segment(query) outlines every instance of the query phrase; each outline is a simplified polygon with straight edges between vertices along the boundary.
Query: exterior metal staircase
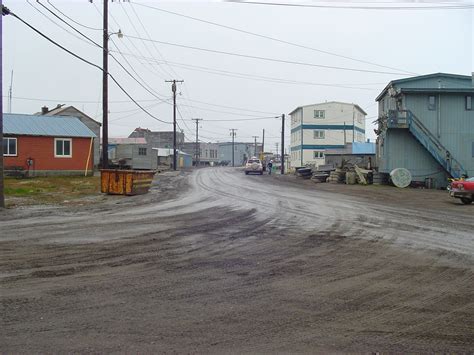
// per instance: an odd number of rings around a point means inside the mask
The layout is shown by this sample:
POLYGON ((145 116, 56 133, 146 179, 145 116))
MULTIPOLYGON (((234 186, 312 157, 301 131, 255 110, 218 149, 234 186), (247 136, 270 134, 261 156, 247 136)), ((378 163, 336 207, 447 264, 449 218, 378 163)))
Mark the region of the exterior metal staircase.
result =
POLYGON ((387 128, 401 128, 408 129, 410 132, 445 170, 449 173, 452 178, 460 178, 462 175, 467 173, 459 161, 454 158, 449 151, 439 141, 410 110, 390 110, 388 115, 387 128))

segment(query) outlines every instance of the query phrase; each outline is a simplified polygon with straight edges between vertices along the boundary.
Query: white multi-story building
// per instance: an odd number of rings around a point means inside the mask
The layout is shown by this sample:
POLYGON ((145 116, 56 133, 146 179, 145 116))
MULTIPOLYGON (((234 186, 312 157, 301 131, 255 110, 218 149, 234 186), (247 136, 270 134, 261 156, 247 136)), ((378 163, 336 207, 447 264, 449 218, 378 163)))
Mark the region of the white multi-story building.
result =
POLYGON ((365 120, 366 112, 356 104, 339 102, 324 102, 326 103, 315 104, 298 107, 289 114, 291 117, 291 166, 295 167, 307 165, 313 165, 317 166, 323 164, 325 160, 324 154, 326 149, 335 149, 344 148, 345 143, 354 142, 365 142, 365 120))

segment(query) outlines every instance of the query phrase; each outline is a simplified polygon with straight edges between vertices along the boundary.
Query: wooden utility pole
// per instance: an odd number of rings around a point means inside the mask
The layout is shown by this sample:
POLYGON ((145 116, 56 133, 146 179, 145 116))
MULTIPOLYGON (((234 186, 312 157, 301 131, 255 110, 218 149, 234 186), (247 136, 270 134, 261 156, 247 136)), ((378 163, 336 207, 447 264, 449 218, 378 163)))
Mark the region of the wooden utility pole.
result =
MULTIPOLYGON (((0 208, 5 208, 4 187, 4 170, 3 147, 3 100, 0 100, 0 208)), ((2 45, 3 25, 3 20, 4 8, 1 0, 0 1, 0 5, 2 12, 0 15, 0 97, 3 97, 3 91, 2 93, 3 87, 3 59, 2 61, 3 55, 2 51, 3 49, 2 45)))
POLYGON ((103 3, 103 78, 102 97, 103 95, 102 108, 102 115, 103 119, 102 126, 102 168, 107 170, 108 166, 108 42, 109 38, 108 27, 108 0, 104 0, 103 3))
POLYGON ((257 140, 258 136, 252 136, 254 139, 254 156, 257 157, 257 140))
POLYGON ((172 84, 173 100, 173 170, 177 170, 177 166, 176 141, 176 84, 177 82, 181 83, 185 81, 183 80, 167 80, 164 82, 171 82, 172 84))
POLYGON ((282 122, 281 141, 281 173, 283 176, 284 172, 284 168, 285 158, 284 149, 285 141, 284 137, 285 133, 285 114, 282 114, 282 122))
POLYGON ((233 168, 235 166, 234 157, 235 159, 234 154, 234 150, 235 152, 234 145, 234 138, 235 138, 237 129, 230 129, 232 138, 232 164, 233 168))
POLYGON ((191 120, 194 120, 196 123, 196 136, 195 155, 195 165, 196 167, 199 165, 200 161, 200 153, 198 133, 199 127, 199 121, 201 121, 204 119, 200 118, 195 118, 191 120))
POLYGON ((264 151, 265 136, 265 129, 263 129, 262 136, 262 156, 263 154, 265 150, 264 151))

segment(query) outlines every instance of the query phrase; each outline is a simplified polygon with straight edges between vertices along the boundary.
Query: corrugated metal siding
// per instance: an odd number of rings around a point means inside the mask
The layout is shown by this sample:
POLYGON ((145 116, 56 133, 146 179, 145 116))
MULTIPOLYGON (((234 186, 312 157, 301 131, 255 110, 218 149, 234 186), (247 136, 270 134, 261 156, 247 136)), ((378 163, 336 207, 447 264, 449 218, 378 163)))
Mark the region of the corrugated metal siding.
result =
POLYGON ((408 88, 434 88, 436 89, 440 87, 443 88, 472 88, 471 77, 461 78, 440 75, 435 77, 425 78, 421 78, 417 80, 410 81, 401 83, 395 83, 395 87, 408 88))
POLYGON ((4 134, 15 135, 51 136, 56 137, 96 137, 96 135, 83 123, 76 117, 66 116, 50 116, 34 115, 12 114, 4 114, 4 134))
POLYGON ((449 151, 453 157, 459 161, 468 172, 469 177, 474 175, 474 160, 472 156, 471 148, 474 141, 474 110, 465 110, 465 95, 459 94, 446 94, 436 95, 439 104, 436 111, 432 111, 428 110, 428 95, 415 95, 411 94, 406 96, 406 108, 412 111, 449 151), (440 118, 439 131, 438 128, 438 109, 440 107, 440 118))
POLYGON ((380 162, 379 171, 388 173, 395 168, 405 168, 410 171, 415 181, 423 181, 427 178, 435 178, 437 187, 446 186, 447 182, 447 175, 442 168, 434 159, 430 154, 411 134, 408 130, 402 129, 389 129, 384 144, 384 159, 380 162))

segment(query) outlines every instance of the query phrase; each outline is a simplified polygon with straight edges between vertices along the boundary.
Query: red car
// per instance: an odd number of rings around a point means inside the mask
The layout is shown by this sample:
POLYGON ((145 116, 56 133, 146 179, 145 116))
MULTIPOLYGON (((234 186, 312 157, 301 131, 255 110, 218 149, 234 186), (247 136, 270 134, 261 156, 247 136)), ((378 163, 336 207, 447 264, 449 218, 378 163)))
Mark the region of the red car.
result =
POLYGON ((455 181, 451 182, 450 196, 456 198, 460 198, 463 204, 471 204, 474 200, 474 177, 463 180, 455 181))

